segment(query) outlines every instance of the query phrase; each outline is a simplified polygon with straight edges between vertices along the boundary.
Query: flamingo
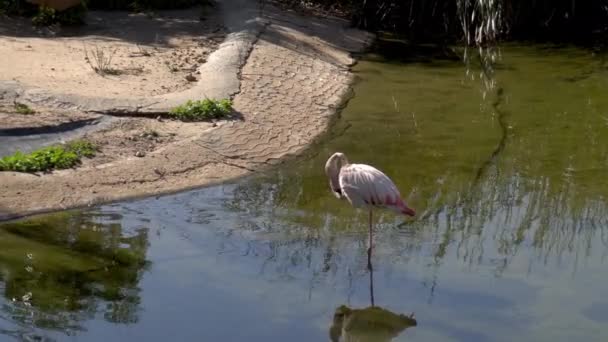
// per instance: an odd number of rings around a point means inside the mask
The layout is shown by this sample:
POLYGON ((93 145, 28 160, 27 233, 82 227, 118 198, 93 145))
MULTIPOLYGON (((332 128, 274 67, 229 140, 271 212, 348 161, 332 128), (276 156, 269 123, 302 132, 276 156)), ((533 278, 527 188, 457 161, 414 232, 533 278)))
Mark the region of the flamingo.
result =
POLYGON ((400 214, 411 216, 415 216, 415 211, 407 205, 401 197, 400 193, 394 183, 389 177, 379 170, 369 165, 363 164, 350 164, 345 154, 340 152, 335 152, 327 161, 325 165, 325 172, 329 179, 330 188, 336 197, 340 199, 346 198, 354 208, 367 208, 369 211, 369 246, 367 251, 368 257, 368 270, 372 270, 371 260, 372 250, 372 208, 383 208, 392 210, 400 214))

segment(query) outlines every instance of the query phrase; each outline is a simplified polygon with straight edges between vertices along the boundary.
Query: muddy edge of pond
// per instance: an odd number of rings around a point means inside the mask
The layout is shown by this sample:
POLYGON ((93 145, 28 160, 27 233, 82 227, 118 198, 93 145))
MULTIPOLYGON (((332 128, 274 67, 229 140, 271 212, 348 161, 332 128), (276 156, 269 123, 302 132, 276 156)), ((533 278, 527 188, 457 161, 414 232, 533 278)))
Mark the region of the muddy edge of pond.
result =
MULTIPOLYGON (((371 43, 373 36, 369 33, 349 28, 347 22, 336 18, 306 17, 267 5, 263 9, 262 18, 267 24, 262 26, 244 65, 237 71, 240 82, 240 90, 234 98, 234 106, 239 118, 219 122, 215 125, 203 124, 191 127, 196 129, 195 134, 184 135, 142 156, 126 156, 101 164, 88 161, 78 168, 43 174, 0 172, 0 221, 36 213, 86 206, 130 198, 169 193, 222 182, 265 169, 301 152, 326 130, 332 117, 347 98, 353 78, 349 68, 355 63, 351 53, 361 51, 371 43)), ((236 0, 233 4, 252 19, 259 14, 253 1, 236 0)), ((188 129, 184 123, 177 129, 188 129)))

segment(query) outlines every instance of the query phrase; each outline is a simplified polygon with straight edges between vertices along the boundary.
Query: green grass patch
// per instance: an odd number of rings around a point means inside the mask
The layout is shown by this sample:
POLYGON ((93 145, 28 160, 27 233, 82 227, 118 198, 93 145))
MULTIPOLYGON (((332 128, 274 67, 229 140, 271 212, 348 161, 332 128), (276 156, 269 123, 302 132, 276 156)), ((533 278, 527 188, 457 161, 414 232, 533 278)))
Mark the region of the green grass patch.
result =
POLYGON ((183 121, 202 121, 217 118, 227 117, 232 111, 232 101, 228 99, 217 100, 213 99, 205 99, 196 101, 188 100, 186 103, 175 108, 170 112, 170 116, 183 121))
POLYGON ((14 104, 15 112, 19 114, 29 115, 30 114, 34 114, 35 112, 34 110, 25 104, 24 104, 16 102, 14 104))
POLYGON ((97 150, 96 146, 90 142, 83 140, 75 140, 64 145, 52 146, 40 149, 28 154, 25 154, 18 151, 12 155, 4 157, 0 159, 0 171, 36 172, 53 170, 54 169, 65 169, 73 167, 81 163, 81 158, 84 157, 90 158, 94 156, 97 150))
POLYGON ((80 139, 81 140, 76 140, 69 142, 65 145, 65 149, 72 152, 76 153, 80 157, 85 157, 90 158, 94 157, 99 148, 89 141, 80 139))

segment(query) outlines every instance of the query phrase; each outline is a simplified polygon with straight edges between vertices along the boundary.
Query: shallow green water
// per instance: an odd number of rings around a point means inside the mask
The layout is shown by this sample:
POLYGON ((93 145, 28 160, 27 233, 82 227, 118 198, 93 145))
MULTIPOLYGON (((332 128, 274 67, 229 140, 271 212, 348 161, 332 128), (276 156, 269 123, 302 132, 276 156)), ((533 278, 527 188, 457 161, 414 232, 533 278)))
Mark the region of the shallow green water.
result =
POLYGON ((179 194, 50 215, 0 225, 0 284, 1 290, 0 337, 17 339, 82 340, 88 341, 127 340, 157 341, 174 340, 324 341, 329 340, 386 341, 608 341, 608 220, 606 198, 608 191, 608 67, 600 56, 570 48, 507 46, 495 53, 492 67, 480 68, 480 59, 469 50, 467 62, 452 58, 431 57, 424 51, 402 60, 383 60, 372 55, 355 67, 359 78, 355 95, 326 139, 306 153, 303 158, 264 175, 229 184, 179 194), (356 211, 330 194, 322 168, 327 157, 336 150, 346 153, 351 161, 373 164, 390 175, 419 214, 414 221, 378 211, 373 280, 374 301, 379 308, 371 308, 370 274, 366 269, 366 213, 356 211), (408 315, 414 311, 417 323, 414 327, 408 315))

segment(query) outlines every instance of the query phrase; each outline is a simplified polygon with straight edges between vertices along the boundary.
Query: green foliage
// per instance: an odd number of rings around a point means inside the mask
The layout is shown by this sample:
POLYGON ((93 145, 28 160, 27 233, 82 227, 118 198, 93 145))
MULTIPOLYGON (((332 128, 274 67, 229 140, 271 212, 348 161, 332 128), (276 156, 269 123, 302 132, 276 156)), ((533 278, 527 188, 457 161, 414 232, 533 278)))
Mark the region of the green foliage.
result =
POLYGON ((31 172, 46 171, 52 169, 62 169, 69 168, 75 165, 80 161, 76 153, 67 151, 60 147, 54 146, 38 150, 28 154, 24 154, 19 151, 12 155, 5 157, 0 160, 0 171, 10 171, 31 172))
POLYGON ((4 157, 0 160, 0 171, 36 172, 47 171, 54 169, 65 169, 73 167, 77 165, 81 162, 81 157, 93 157, 98 149, 91 143, 84 140, 77 140, 62 146, 52 146, 40 149, 28 154, 24 154, 18 151, 12 155, 4 157))
POLYGON ((135 0, 89 0, 89 8, 108 10, 131 10, 140 11, 156 9, 169 9, 186 8, 198 5, 206 5, 210 4, 210 0, 135 0))
POLYGON ((32 23, 37 26, 48 26, 54 24, 57 20, 56 16, 56 12, 54 9, 44 6, 40 6, 38 13, 32 18, 32 23))
POLYGON ((216 100, 212 99, 206 99, 195 101, 188 100, 186 103, 175 108, 170 113, 170 115, 175 118, 184 121, 201 121, 216 118, 224 117, 231 113, 232 109, 232 101, 229 99, 216 100))
POLYGON ((99 148, 89 141, 80 139, 76 140, 70 142, 65 145, 65 149, 72 152, 76 153, 80 157, 85 157, 90 158, 94 157, 99 148))
POLYGON ((29 115, 30 114, 34 114, 35 112, 35 111, 25 104, 24 104, 16 102, 14 104, 15 112, 19 114, 29 115))
POLYGON ((60 12, 45 6, 39 6, 29 3, 24 0, 0 0, 0 14, 27 16, 32 16, 32 23, 37 26, 47 26, 58 23, 64 25, 79 25, 84 24, 84 20, 86 16, 87 10, 86 1, 84 1, 79 5, 60 12))
POLYGON ((500 38, 512 38, 530 40, 555 40, 584 42, 601 34, 605 37, 608 30, 608 8, 605 1, 565 0, 539 0, 535 1, 523 0, 278 0, 283 4, 291 6, 315 7, 339 13, 345 13, 351 18, 353 25, 370 30, 383 30, 404 35, 409 39, 439 41, 446 39, 459 39, 471 45, 475 44, 484 45, 500 38))
POLYGON ((73 25, 83 25, 87 10, 86 4, 82 3, 79 5, 68 9, 64 11, 59 12, 52 8, 44 6, 40 6, 37 12, 32 19, 32 23, 37 26, 48 26, 57 23, 68 26, 73 25))

